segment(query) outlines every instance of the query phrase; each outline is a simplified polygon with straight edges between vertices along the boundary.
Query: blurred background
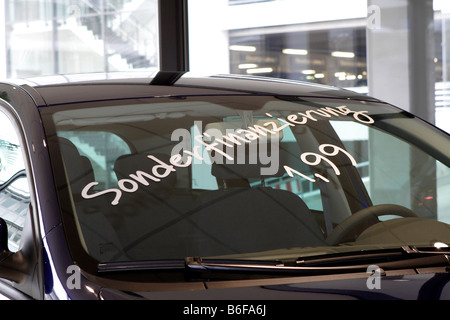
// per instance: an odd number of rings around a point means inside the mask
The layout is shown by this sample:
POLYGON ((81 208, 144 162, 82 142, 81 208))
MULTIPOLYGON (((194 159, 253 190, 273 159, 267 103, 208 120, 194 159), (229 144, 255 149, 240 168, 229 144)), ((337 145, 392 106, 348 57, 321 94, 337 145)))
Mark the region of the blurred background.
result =
MULTIPOLYGON (((341 87, 370 95, 410 111, 450 132, 450 0, 188 0, 189 71, 200 74, 231 73, 299 80, 341 87)), ((123 71, 137 71, 153 73, 159 70, 159 47, 158 0, 0 0, 0 78, 20 78, 60 74, 123 71)))

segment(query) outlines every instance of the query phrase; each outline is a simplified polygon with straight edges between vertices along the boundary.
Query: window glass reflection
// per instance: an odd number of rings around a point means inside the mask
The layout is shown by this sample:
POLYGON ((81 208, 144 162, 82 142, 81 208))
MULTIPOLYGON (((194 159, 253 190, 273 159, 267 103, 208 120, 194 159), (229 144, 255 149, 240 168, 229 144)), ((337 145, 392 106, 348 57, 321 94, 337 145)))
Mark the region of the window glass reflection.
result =
POLYGON ((25 77, 58 74, 143 70, 156 70, 158 62, 157 25, 157 0, 138 1, 124 0, 116 1, 110 0, 106 1, 92 0, 86 1, 52 0, 10 0, 5 2, 6 44, 8 48, 9 56, 6 65, 6 77, 25 77))

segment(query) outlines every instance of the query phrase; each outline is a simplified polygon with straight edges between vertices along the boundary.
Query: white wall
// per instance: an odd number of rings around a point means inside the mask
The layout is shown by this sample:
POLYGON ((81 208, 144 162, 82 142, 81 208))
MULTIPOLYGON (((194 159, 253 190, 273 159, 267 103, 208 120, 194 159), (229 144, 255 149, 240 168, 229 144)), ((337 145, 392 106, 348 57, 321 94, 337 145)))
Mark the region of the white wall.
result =
MULTIPOLYGON (((5 23, 4 23, 6 19, 5 14, 5 10, 1 9, 3 10, 0 10, 0 78, 6 78, 6 67, 7 69, 6 60, 6 28, 5 23)), ((5 0, 0 0, 0 8, 5 8, 5 0)))
MULTIPOLYGON (((365 17, 367 16, 367 1, 365 0, 300 0, 279 0, 252 4, 229 6, 224 14, 227 16, 227 27, 229 30, 268 26, 275 26, 304 23, 351 19, 365 17)), ((215 0, 210 1, 215 3, 215 0)))
POLYGON ((206 74, 229 73, 228 36, 228 21, 229 17, 225 14, 228 7, 228 0, 188 0, 189 43, 190 69, 193 73, 206 74))

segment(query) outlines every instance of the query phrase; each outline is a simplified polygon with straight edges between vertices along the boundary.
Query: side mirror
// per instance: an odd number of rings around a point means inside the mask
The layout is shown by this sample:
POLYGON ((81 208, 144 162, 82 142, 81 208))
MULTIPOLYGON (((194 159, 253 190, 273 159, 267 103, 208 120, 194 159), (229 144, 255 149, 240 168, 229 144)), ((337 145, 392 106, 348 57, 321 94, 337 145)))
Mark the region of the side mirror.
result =
POLYGON ((3 218, 0 218, 0 254, 4 253, 5 252, 9 252, 8 245, 8 228, 6 222, 3 218))
POLYGON ((24 279, 25 273, 24 271, 27 267, 26 259, 21 251, 16 252, 14 253, 9 250, 8 245, 8 228, 6 222, 3 218, 0 218, 0 277, 19 283, 24 279))

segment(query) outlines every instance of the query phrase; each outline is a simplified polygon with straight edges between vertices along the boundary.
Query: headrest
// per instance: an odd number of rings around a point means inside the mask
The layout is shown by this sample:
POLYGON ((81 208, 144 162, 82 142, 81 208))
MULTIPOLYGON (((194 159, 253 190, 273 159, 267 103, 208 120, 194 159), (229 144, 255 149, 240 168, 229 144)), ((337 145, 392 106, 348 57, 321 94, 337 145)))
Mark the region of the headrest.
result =
POLYGON ((69 140, 65 138, 58 137, 58 141, 61 153, 62 153, 63 159, 68 177, 72 187, 72 192, 76 193, 81 192, 82 187, 89 182, 95 181, 95 178, 91 163, 87 157, 81 155, 78 150, 76 146, 69 140))
POLYGON ((282 173, 279 167, 279 148, 280 142, 283 138, 283 132, 279 131, 274 134, 271 130, 275 124, 277 128, 281 126, 278 120, 268 119, 256 119, 245 117, 238 121, 229 121, 210 123, 206 125, 205 132, 210 138, 210 143, 217 139, 232 145, 231 147, 227 146, 223 151, 233 158, 233 160, 228 159, 219 152, 213 152, 210 154, 212 162, 212 175, 219 179, 226 180, 242 179, 259 178, 263 175, 274 176, 281 176, 282 173))
POLYGON ((245 179, 271 177, 281 177, 284 173, 282 164, 284 163, 285 154, 279 146, 279 144, 267 144, 263 146, 260 142, 255 145, 247 145, 243 148, 244 145, 232 149, 233 153, 228 150, 227 154, 232 156, 234 160, 229 160, 225 158, 217 158, 213 159, 211 174, 217 178, 222 180, 245 179), (274 151, 270 149, 274 147, 274 151))
MULTIPOLYGON (((159 162, 149 158, 147 153, 143 153, 139 154, 129 154, 120 156, 115 162, 114 166, 114 170, 118 179, 130 179, 130 175, 135 175, 139 172, 143 172, 155 176, 152 174, 154 167, 161 174, 163 174, 165 169, 162 164, 170 165, 170 155, 162 154, 150 154, 155 158, 159 160, 159 162)), ((176 172, 171 171, 169 175, 163 178, 161 178, 159 182, 152 181, 150 178, 146 179, 149 184, 145 189, 153 192, 164 189, 170 189, 174 187, 176 182, 176 172)))
POLYGON ((80 153, 76 147, 69 139, 61 137, 58 137, 58 142, 60 149, 65 161, 69 160, 73 158, 77 158, 80 157, 80 153))

